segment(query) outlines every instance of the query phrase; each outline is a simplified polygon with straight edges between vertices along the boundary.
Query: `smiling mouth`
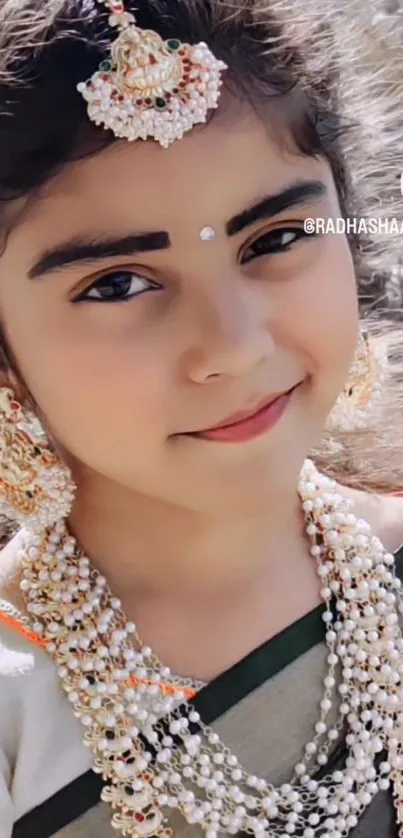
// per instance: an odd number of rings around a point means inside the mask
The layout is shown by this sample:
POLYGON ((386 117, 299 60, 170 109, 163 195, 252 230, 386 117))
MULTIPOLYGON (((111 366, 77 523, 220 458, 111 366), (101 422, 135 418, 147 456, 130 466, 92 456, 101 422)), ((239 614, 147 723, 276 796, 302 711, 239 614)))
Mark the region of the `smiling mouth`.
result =
POLYGON ((214 439, 223 441, 228 435, 228 441, 236 436, 231 436, 231 430, 235 435, 238 429, 243 437, 243 430, 247 436, 257 434, 269 429, 270 425, 274 424, 286 407, 292 395, 302 382, 287 390, 267 397, 256 404, 254 408, 240 412, 235 413, 218 423, 197 431, 185 432, 179 436, 203 439, 214 439))

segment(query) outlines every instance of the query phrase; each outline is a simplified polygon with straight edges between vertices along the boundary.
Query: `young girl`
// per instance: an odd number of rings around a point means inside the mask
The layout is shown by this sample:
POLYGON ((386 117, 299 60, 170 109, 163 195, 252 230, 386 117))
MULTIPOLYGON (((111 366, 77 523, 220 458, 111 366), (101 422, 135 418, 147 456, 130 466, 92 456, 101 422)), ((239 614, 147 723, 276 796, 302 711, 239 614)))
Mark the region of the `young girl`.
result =
POLYGON ((400 621, 403 568, 403 465, 399 331, 394 338, 384 317, 368 327, 363 315, 374 307, 373 272, 380 291, 397 260, 400 242, 375 221, 380 209, 390 220, 399 206, 401 141, 395 118, 401 111, 401 48, 381 17, 372 25, 366 1, 338 4, 241 0, 46 0, 0 3, 0 178, 1 212, 0 303, 3 364, 0 394, 0 509, 14 528, 0 559, 0 838, 89 838, 248 835, 260 838, 390 838, 403 835, 403 643, 400 621), (322 233, 321 220, 353 219, 345 234, 322 233), (354 226, 360 212, 375 219, 372 231, 354 226))

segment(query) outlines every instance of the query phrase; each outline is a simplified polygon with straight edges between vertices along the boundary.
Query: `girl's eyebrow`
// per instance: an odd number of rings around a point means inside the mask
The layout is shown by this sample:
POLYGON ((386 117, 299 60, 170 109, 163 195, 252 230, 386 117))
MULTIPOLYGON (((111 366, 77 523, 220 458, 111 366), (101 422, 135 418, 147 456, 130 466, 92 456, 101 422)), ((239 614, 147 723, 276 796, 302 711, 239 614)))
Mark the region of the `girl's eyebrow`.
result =
POLYGON ((313 199, 323 199, 327 193, 326 185, 321 180, 305 181, 299 180, 290 184, 277 193, 266 196, 253 205, 232 218, 226 225, 226 231, 228 236, 232 236, 244 230, 245 228, 262 219, 267 219, 275 216, 287 209, 302 206, 313 199))
POLYGON ((29 279, 41 278, 50 273, 59 271, 68 268, 77 263, 92 263, 110 258, 125 256, 133 256, 137 254, 167 249, 171 246, 170 237, 166 231, 138 233, 123 237, 104 237, 82 234, 43 252, 28 272, 29 279))

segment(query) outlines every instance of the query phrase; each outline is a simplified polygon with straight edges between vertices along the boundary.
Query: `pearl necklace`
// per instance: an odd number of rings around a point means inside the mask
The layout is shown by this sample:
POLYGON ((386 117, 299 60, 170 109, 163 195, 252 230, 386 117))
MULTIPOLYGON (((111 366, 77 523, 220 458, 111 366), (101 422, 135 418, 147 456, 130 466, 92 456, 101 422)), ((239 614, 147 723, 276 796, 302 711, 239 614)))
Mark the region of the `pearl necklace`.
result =
POLYGON ((400 838, 403 838, 403 640, 398 618, 401 583, 394 571, 394 558, 371 533, 370 526, 350 513, 352 505, 339 494, 336 483, 318 473, 312 461, 305 461, 298 487, 311 548, 321 580, 329 671, 325 677, 320 719, 290 782, 277 788, 246 770, 210 727, 206 726, 181 689, 168 696, 162 684, 173 676, 148 647, 143 646, 133 623, 126 620, 119 601, 110 593, 105 579, 90 564, 62 523, 40 535, 24 532, 21 551, 23 570, 22 591, 35 628, 47 642, 47 650, 55 663, 64 690, 84 728, 84 742, 94 753, 93 769, 106 781, 101 797, 112 805, 112 826, 124 836, 168 838, 172 833, 168 822, 169 811, 178 810, 187 823, 197 825, 210 838, 244 831, 258 838, 286 838, 295 834, 304 838, 346 838, 378 791, 392 788, 400 838), (345 769, 315 781, 315 767, 326 765, 329 750, 341 727, 347 727, 346 745, 348 753, 345 769), (337 667, 341 670, 339 686, 340 703, 338 725, 329 728, 327 720, 335 696, 337 667))

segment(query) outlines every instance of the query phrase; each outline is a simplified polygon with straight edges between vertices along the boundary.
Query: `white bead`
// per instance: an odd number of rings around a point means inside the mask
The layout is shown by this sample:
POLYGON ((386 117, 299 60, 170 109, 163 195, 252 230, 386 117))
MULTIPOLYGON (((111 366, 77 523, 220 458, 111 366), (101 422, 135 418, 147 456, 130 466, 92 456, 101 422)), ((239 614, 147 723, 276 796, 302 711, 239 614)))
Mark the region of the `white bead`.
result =
POLYGON ((320 818, 318 814, 317 813, 313 813, 308 816, 308 823, 312 826, 316 826, 319 824, 320 820, 320 818))
POLYGON ((322 720, 321 722, 318 722, 315 726, 315 730, 317 734, 322 735, 325 733, 326 733, 327 727, 326 722, 325 724, 322 720))

